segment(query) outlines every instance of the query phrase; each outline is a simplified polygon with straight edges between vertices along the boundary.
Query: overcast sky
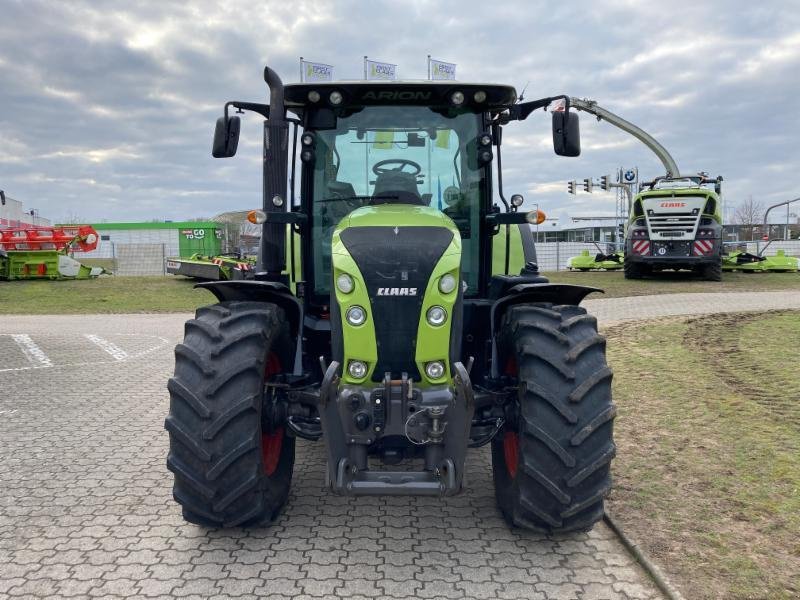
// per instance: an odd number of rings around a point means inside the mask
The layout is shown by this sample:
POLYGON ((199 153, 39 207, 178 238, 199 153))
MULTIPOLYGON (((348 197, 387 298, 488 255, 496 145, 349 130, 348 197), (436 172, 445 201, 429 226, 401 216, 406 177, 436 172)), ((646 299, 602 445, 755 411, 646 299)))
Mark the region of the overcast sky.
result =
MULTIPOLYGON (((270 64, 288 83, 299 79, 298 56, 333 64, 337 78, 360 78, 363 55, 396 63, 401 78, 425 78, 427 54, 458 64, 458 79, 512 83, 529 99, 563 93, 590 98, 645 128, 667 147, 683 172, 706 171, 724 176, 725 201, 732 206, 750 195, 767 204, 800 196, 797 174, 800 159, 800 2, 710 0, 553 2, 314 1, 138 2, 0 0, 0 189, 51 219, 118 220, 183 219, 260 206, 260 121, 253 115, 245 119, 237 158, 216 160, 209 156, 214 123, 226 99, 264 101, 263 65, 270 64)), ((581 114, 583 156, 574 160, 553 155, 547 114, 540 112, 505 129, 506 192, 518 192, 553 216, 613 214, 611 195, 566 194, 566 180, 612 173, 618 166, 638 166, 646 178, 662 173, 660 164, 644 146, 607 124, 581 114)))

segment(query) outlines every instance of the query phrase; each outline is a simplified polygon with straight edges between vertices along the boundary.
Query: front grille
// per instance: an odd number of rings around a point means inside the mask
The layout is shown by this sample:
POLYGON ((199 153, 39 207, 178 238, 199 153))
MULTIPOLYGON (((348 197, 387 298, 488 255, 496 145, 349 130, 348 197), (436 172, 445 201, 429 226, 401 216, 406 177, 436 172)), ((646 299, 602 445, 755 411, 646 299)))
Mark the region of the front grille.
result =
POLYGON ((654 213, 650 212, 647 218, 652 239, 663 239, 667 238, 676 239, 693 239, 700 215, 688 213, 654 213))
POLYGON ((414 361, 417 332, 425 290, 434 268, 453 239, 453 233, 444 227, 397 226, 357 227, 344 229, 341 233, 341 240, 356 263, 364 279, 370 298, 372 316, 375 328, 378 360, 373 376, 373 381, 381 381, 387 371, 398 379, 403 371, 416 380, 420 380, 420 375, 414 361))

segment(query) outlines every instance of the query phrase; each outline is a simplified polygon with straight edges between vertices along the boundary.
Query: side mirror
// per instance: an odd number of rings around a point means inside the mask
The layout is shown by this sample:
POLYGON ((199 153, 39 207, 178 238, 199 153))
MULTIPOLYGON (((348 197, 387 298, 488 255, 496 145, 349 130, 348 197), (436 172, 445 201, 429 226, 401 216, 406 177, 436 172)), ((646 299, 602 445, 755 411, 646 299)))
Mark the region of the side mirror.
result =
POLYGON ((569 113, 565 111, 552 112, 552 127, 554 151, 558 156, 576 157, 580 155, 580 142, 579 119, 577 113, 569 113))
POLYGON ((240 132, 240 119, 238 116, 228 117, 226 123, 226 117, 217 118, 212 150, 212 156, 216 158, 231 157, 235 155, 237 150, 240 132))

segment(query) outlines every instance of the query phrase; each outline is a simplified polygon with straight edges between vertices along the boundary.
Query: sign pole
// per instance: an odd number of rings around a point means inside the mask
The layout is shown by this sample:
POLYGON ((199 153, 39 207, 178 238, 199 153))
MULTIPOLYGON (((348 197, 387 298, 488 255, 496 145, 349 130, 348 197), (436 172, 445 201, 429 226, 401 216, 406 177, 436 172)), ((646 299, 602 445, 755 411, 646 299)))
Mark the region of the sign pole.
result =
POLYGON ((367 55, 364 55, 364 80, 367 80, 368 78, 368 73, 367 62, 368 58, 367 55))
POLYGON ((428 80, 432 80, 431 69, 431 55, 427 55, 427 66, 428 80))
POLYGON ((303 58, 304 57, 300 56, 300 82, 303 83, 304 81, 304 73, 303 62, 303 58))

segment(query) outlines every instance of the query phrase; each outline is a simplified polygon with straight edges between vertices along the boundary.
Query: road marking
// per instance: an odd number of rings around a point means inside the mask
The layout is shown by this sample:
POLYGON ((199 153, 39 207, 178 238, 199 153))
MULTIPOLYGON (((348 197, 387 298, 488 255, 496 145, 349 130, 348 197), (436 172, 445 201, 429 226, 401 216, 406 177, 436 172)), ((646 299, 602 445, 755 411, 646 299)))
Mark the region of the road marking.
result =
POLYGON ((118 361, 122 361, 128 358, 128 353, 111 342, 94 334, 84 334, 84 337, 96 345, 109 354, 118 361))
POLYGON ((53 366, 52 362, 27 334, 15 334, 11 336, 25 355, 29 362, 40 367, 51 367, 53 366))
POLYGON ((15 414, 17 412, 16 408, 15 410, 6 411, 4 410, 0 410, 0 415, 6 414, 11 415, 15 414))
MULTIPOLYGON (((174 344, 174 340, 170 340, 161 336, 142 334, 136 334, 120 333, 115 336, 133 339, 152 339, 155 344, 131 353, 120 351, 126 354, 126 359, 112 358, 108 350, 109 360, 99 360, 58 363, 44 363, 38 362, 25 366, 0 368, 0 375, 6 372, 12 373, 45 368, 64 368, 93 366, 107 364, 119 364, 124 361, 136 359, 157 351, 174 344)), ((65 336, 56 334, 44 334, 37 334, 37 337, 46 337, 55 338, 59 343, 63 344, 65 336)), ((0 333, 0 337, 13 337, 17 334, 0 333)), ((72 352, 72 356, 81 355, 77 347, 76 351, 72 352)))

